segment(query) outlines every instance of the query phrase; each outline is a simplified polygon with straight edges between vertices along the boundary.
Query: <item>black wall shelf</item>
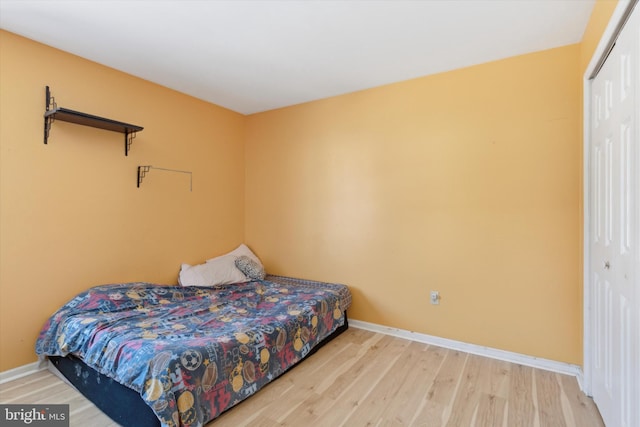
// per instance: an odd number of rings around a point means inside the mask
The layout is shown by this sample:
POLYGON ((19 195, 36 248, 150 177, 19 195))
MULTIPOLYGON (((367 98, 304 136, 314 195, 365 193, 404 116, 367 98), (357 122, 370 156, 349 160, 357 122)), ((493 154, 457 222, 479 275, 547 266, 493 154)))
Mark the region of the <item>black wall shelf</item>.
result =
POLYGON ((48 143, 49 132, 52 124, 56 120, 97 128, 116 132, 124 134, 124 140, 125 156, 127 156, 136 133, 143 130, 143 127, 113 120, 64 108, 58 107, 53 96, 51 96, 49 86, 46 86, 46 108, 44 116, 44 144, 48 143))

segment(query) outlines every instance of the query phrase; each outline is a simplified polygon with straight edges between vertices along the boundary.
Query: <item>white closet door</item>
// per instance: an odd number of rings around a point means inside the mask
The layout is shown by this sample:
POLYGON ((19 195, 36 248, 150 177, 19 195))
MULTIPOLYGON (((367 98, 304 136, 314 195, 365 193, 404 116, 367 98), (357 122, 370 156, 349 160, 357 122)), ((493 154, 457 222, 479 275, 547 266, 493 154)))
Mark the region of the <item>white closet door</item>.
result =
POLYGON ((607 427, 640 427, 640 253, 639 249, 640 197, 640 134, 639 130, 640 68, 640 8, 636 7, 619 36, 614 47, 604 65, 592 83, 592 102, 589 182, 590 186, 590 243, 590 286, 593 353, 592 394, 607 427))

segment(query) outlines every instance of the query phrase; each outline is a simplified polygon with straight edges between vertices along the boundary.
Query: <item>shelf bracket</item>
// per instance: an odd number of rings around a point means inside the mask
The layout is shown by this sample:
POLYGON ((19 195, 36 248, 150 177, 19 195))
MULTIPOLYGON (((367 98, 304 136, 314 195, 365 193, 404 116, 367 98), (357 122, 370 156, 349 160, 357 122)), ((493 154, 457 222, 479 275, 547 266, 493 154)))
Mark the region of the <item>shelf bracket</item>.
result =
POLYGON ((139 188, 144 178, 148 172, 152 169, 164 171, 188 174, 190 178, 190 192, 192 192, 192 172, 190 171, 171 169, 165 168, 155 167, 151 165, 144 165, 138 166, 137 181, 137 187, 139 188))
POLYGON ((153 166, 149 165, 145 165, 147 166, 138 166, 137 183, 137 187, 139 188, 144 178, 151 168, 153 166))
MULTIPOLYGON (((55 97, 51 96, 50 90, 49 86, 46 86, 45 101, 45 113, 53 109, 58 108, 55 101, 55 97)), ((45 115, 44 120, 44 144, 48 144, 48 139, 51 126, 54 120, 54 117, 45 115)))
POLYGON ((124 134, 124 139, 125 147, 124 145, 125 151, 125 156, 128 156, 132 143, 135 138, 137 134, 136 131, 125 131, 124 134))

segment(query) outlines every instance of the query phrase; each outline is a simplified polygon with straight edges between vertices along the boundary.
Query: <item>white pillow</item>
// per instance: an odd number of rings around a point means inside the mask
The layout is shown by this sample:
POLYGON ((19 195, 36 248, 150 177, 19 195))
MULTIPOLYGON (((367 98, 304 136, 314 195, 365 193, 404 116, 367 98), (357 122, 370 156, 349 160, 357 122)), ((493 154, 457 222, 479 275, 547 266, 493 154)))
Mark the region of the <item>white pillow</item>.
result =
POLYGON ((248 282, 247 277, 236 267, 235 262, 236 256, 230 255, 225 255, 210 260, 203 264, 193 266, 186 264, 182 264, 181 270, 179 276, 179 283, 183 286, 199 286, 203 287, 248 282))
POLYGON ((244 244, 240 244, 237 248, 230 252, 220 257, 213 258, 206 261, 207 263, 215 261, 219 258, 227 256, 233 256, 235 261, 235 258, 242 256, 247 256, 264 268, 259 258, 244 244))

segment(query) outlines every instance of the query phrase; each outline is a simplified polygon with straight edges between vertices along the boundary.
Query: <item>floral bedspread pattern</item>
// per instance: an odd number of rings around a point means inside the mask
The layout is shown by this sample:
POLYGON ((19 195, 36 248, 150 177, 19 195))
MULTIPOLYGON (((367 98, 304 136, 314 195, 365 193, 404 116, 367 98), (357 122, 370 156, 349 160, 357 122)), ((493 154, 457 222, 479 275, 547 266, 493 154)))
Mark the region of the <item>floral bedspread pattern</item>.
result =
POLYGON ((98 371, 137 391, 158 417, 163 426, 200 426, 252 394, 300 360, 318 343, 344 323, 344 312, 351 301, 347 286, 332 284, 317 286, 293 285, 280 278, 282 283, 255 281, 218 288, 170 287, 144 283, 115 284, 95 287, 78 295, 62 307, 45 323, 36 343, 36 353, 40 356, 64 356, 71 353, 98 371))

